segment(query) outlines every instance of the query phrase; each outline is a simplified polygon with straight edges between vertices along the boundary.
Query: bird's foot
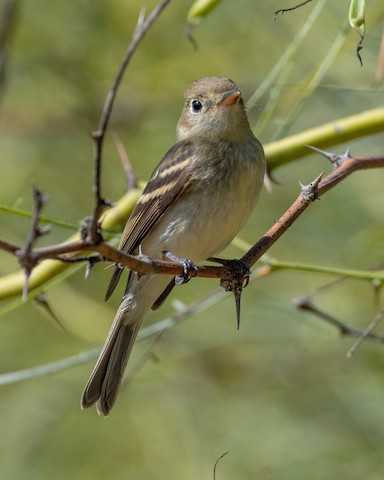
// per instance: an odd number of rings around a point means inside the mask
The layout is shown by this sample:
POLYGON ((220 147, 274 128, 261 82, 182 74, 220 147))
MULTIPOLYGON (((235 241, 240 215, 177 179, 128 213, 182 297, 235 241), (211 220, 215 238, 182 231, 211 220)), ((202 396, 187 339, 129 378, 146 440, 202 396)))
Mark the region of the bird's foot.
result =
POLYGON ((163 251, 163 256, 172 261, 176 263, 179 263, 183 265, 183 275, 179 275, 175 276, 174 281, 175 285, 181 285, 189 282, 191 278, 195 276, 195 271, 196 273, 197 268, 191 260, 180 258, 168 251, 163 251))

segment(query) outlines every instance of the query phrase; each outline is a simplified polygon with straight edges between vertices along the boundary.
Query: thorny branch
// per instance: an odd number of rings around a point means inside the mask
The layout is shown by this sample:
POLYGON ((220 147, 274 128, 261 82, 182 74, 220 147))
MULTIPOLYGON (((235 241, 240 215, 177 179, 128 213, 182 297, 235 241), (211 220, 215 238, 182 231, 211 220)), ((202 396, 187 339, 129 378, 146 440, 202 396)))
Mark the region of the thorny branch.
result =
POLYGON ((35 188, 33 188, 34 206, 31 222, 31 226, 30 231, 23 246, 20 248, 15 250, 15 254, 18 259, 20 264, 24 271, 25 275, 25 281, 23 291, 23 300, 26 300, 28 293, 28 281, 33 268, 40 262, 40 258, 33 253, 33 247, 38 238, 50 232, 50 225, 40 228, 38 224, 39 222, 39 216, 48 198, 35 188))
MULTIPOLYGON (((315 200, 334 187, 344 179, 354 172, 367 169, 384 167, 384 156, 370 157, 350 157, 346 155, 339 159, 339 165, 328 175, 322 180, 320 176, 308 185, 303 187, 301 193, 292 205, 268 231, 241 259, 244 264, 250 268, 276 241, 311 204, 315 200)), ((334 154, 321 151, 328 158, 334 158, 334 154)))
MULTIPOLYGON (((55 259, 64 262, 76 262, 83 261, 88 263, 88 272, 94 263, 107 260, 117 263, 143 274, 168 274, 174 276, 185 274, 183 265, 172 262, 150 258, 143 255, 134 256, 126 254, 105 243, 100 230, 100 216, 106 206, 110 204, 101 194, 101 168, 103 143, 117 93, 125 71, 134 53, 147 32, 163 10, 172 0, 162 0, 147 17, 141 12, 129 46, 105 101, 98 129, 92 135, 95 144, 94 159, 93 188, 95 203, 92 214, 86 221, 79 240, 64 244, 35 248, 35 243, 41 235, 48 233, 46 229, 39 228, 38 222, 40 213, 46 200, 40 192, 34 190, 34 208, 29 235, 22 248, 0 239, 0 249, 16 256, 26 276, 22 298, 26 298, 28 291, 28 279, 34 267, 46 259, 55 259)), ((344 155, 340 156, 315 149, 328 158, 334 167, 333 171, 324 178, 320 175, 308 185, 301 185, 301 192, 293 204, 265 234, 240 260, 232 261, 212 260, 221 263, 221 267, 204 265, 195 267, 194 277, 219 278, 224 289, 235 294, 238 322, 240 315, 240 297, 243 286, 247 281, 250 269, 271 246, 281 237, 296 220, 313 202, 352 173, 359 170, 384 167, 384 157, 351 157, 348 152, 344 155)), ((304 5, 311 0, 307 0, 292 8, 276 12, 276 14, 304 5)), ((368 339, 374 334, 367 334, 368 339)))
MULTIPOLYGON (((313 202, 348 176, 354 172, 367 169, 384 167, 384 156, 370 157, 352 157, 347 155, 339 157, 336 168, 324 178, 320 175, 311 183, 301 187, 301 192, 295 201, 288 209, 261 238, 239 261, 249 270, 271 246, 280 238, 297 219, 313 202)), ((89 236, 84 235, 82 239, 74 242, 32 249, 30 239, 28 245, 28 253, 23 261, 20 248, 4 241, 0 242, 0 248, 12 254, 16 252, 20 263, 25 267, 36 265, 44 259, 55 259, 69 262, 80 260, 73 254, 94 251, 100 255, 99 259, 115 262, 143 274, 156 274, 183 275, 183 265, 167 261, 154 259, 143 255, 133 256, 122 252, 102 241, 97 240, 96 244, 89 236)), ((196 266, 195 277, 218 278, 229 281, 245 275, 243 271, 229 262, 220 267, 206 265, 196 266)), ((335 158, 334 154, 322 152, 332 159, 335 158)), ((89 256, 83 256, 83 260, 90 260, 89 256)), ((36 226, 33 221, 32 228, 36 226)), ((94 263, 96 257, 92 257, 94 263)))
POLYGON ((103 143, 117 93, 127 67, 133 55, 137 49, 141 41, 152 25, 171 0, 162 0, 145 19, 144 10, 141 10, 131 41, 113 83, 112 87, 107 96, 104 105, 99 125, 97 130, 91 134, 95 144, 94 159, 93 188, 95 199, 95 205, 93 213, 88 222, 87 234, 89 235, 94 243, 101 240, 100 236, 99 221, 100 216, 105 207, 111 205, 111 202, 102 197, 101 190, 101 164, 103 143))

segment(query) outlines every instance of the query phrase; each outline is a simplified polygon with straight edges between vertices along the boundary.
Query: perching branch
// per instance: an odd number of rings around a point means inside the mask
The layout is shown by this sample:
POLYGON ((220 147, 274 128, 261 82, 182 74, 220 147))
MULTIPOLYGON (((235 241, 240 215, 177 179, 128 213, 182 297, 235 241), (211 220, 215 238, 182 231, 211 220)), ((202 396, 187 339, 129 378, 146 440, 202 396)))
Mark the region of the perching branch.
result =
MULTIPOLYGON (((306 145, 318 145, 325 148, 352 140, 362 136, 371 135, 383 131, 384 125, 384 108, 375 108, 359 114, 345 117, 279 140, 268 144, 264 146, 268 164, 270 170, 274 170, 280 166, 309 155, 310 150, 306 145)), ((131 189, 112 208, 103 213, 103 230, 113 229, 128 217, 134 206, 140 194, 140 189, 131 189)), ((29 289, 37 289, 49 280, 63 271, 68 267, 68 263, 52 260, 45 260, 34 269, 29 280, 29 289)), ((24 279, 19 271, 0 278, 0 299, 5 299, 19 295, 24 285, 24 279)), ((12 254, 18 247, 0 239, 0 249, 12 254)), ((43 222, 49 221, 52 225, 68 224, 64 222, 59 222, 40 215, 39 219, 43 222)), ((75 233, 65 244, 79 241, 79 235, 75 233)), ((31 216, 26 213, 19 211, 24 216, 31 216)), ((6 207, 2 207, 6 211, 10 211, 6 207)))
MULTIPOLYGON (((355 171, 373 168, 384 168, 384 156, 370 157, 358 157, 354 158, 347 155, 339 158, 339 165, 328 175, 321 180, 321 175, 308 185, 302 186, 302 190, 299 196, 291 206, 257 243, 241 258, 241 261, 250 268, 288 229, 294 222, 311 204, 315 200, 331 189, 355 171)), ((328 158, 333 158, 333 154, 321 151, 328 158)))
MULTIPOLYGON (((338 157, 337 165, 331 173, 321 180, 321 175, 308 185, 302 187, 301 192, 295 201, 281 217, 240 260, 249 270, 257 261, 288 229, 307 208, 318 198, 354 172, 360 170, 384 167, 384 156, 372 157, 358 157, 354 158, 347 155, 338 157)), ((27 270, 32 265, 36 265, 44 259, 53 259, 67 261, 78 260, 71 255, 87 252, 99 252, 101 260, 113 261, 142 274, 156 274, 183 275, 183 265, 167 261, 154 259, 143 255, 134 256, 126 254, 114 248, 98 238, 93 242, 92 238, 83 236, 82 239, 64 244, 32 249, 28 248, 24 260, 21 254, 22 249, 8 243, 0 243, 0 247, 12 254, 17 251, 20 264, 27 270)), ((204 265, 196 267, 195 276, 209 278, 218 278, 229 281, 242 278, 244 273, 229 263, 220 267, 204 265)), ((336 158, 332 154, 322 152, 332 159, 336 158)), ((89 261, 90 256, 84 255, 83 260, 89 261)))
MULTIPOLYGON (((17 256, 28 279, 34 267, 44 260, 57 260, 67 263, 84 261, 88 263, 88 269, 96 262, 106 260, 121 264, 142 274, 168 274, 174 276, 183 274, 183 266, 173 262, 149 258, 144 255, 134 256, 125 254, 109 245, 105 242, 100 229, 100 216, 105 206, 109 204, 101 195, 101 167, 103 143, 116 96, 125 71, 133 55, 144 36, 170 0, 162 0, 145 19, 143 11, 140 15, 129 46, 106 99, 97 131, 92 134, 95 141, 93 187, 95 202, 93 213, 87 220, 79 238, 63 244, 39 248, 33 248, 34 241, 28 241, 22 248, 0 240, 0 248, 17 256)), ((378 168, 383 166, 383 157, 370 158, 346 158, 332 173, 322 180, 320 176, 313 182, 304 188, 295 202, 272 228, 242 257, 241 261, 246 267, 240 270, 234 263, 227 262, 220 267, 206 265, 197 267, 195 276, 214 278, 220 278, 223 288, 234 291, 237 301, 237 312, 240 308, 239 297, 243 283, 247 276, 247 272, 256 262, 292 224, 314 200, 355 170, 367 168, 378 168)), ((377 128, 383 125, 383 111, 377 108, 378 112, 377 128)), ((335 128, 335 124, 329 126, 333 132, 349 132, 348 128, 335 128)), ((32 223, 31 234, 38 229, 37 222, 38 214, 32 223)), ((267 150, 267 156, 272 155, 267 150)), ((279 165, 278 161, 273 166, 279 165)))

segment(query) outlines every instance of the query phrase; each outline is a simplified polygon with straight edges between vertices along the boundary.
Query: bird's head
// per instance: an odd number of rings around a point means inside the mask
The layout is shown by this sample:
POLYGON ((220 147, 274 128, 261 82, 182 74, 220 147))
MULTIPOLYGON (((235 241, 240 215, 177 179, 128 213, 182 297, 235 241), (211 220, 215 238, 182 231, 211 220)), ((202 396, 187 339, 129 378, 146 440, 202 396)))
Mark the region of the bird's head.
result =
POLYGON ((215 140, 220 139, 225 141, 240 142, 244 140, 247 136, 251 134, 249 125, 244 108, 241 93, 233 81, 223 77, 211 76, 202 78, 192 83, 187 89, 185 93, 185 104, 179 121, 177 127, 177 141, 186 140, 195 136, 207 137, 215 140))

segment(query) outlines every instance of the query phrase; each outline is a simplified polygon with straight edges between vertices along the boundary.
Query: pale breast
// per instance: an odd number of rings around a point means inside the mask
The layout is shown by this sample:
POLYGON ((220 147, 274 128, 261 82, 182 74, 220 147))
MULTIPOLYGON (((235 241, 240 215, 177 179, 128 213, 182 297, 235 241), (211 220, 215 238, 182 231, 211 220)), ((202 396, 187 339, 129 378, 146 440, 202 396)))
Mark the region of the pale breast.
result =
POLYGON ((228 155, 220 160, 224 163, 219 165, 213 164, 211 169, 202 169, 203 174, 164 214, 161 221, 143 242, 143 253, 161 258, 161 250, 168 250, 178 256, 198 262, 223 250, 232 240, 245 224, 253 210, 257 200, 263 181, 265 165, 261 147, 257 142, 252 151, 253 157, 248 150, 245 156, 238 154, 233 156, 229 150, 228 155))

